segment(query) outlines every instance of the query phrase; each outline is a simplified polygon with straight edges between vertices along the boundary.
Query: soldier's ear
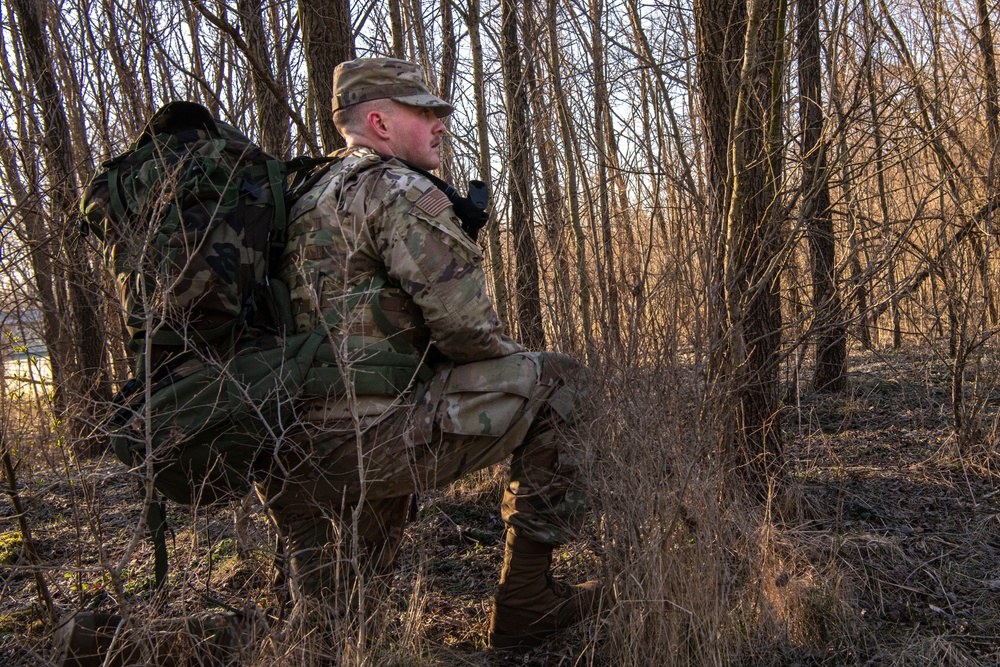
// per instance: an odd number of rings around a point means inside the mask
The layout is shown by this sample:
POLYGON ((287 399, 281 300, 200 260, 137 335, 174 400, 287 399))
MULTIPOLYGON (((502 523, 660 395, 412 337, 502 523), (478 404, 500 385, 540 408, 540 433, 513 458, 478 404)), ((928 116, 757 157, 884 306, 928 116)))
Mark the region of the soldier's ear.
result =
POLYGON ((366 117, 366 121, 369 128, 377 137, 383 140, 388 140, 391 134, 388 122, 389 115, 381 110, 374 109, 369 111, 366 117))

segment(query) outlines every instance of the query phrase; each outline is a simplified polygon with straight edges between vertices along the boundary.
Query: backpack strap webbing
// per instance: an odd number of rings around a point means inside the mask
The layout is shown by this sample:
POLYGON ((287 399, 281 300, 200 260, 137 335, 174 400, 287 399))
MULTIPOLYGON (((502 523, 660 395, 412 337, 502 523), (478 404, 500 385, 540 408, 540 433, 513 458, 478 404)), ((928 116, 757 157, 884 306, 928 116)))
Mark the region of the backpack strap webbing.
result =
POLYGON ((121 219, 126 219, 127 213, 123 204, 119 187, 119 164, 116 163, 109 171, 108 176, 108 182, 110 203, 113 213, 121 219))
POLYGON ((165 501, 161 500, 155 490, 147 511, 147 526, 150 532, 154 548, 154 581, 156 589, 161 589, 166 579, 168 568, 168 553, 165 539, 167 528, 165 501))
POLYGON ((379 293, 389 281, 385 275, 379 273, 357 285, 343 302, 340 308, 327 312, 314 332, 324 338, 357 306, 363 296, 367 296, 373 321, 393 350, 372 348, 364 350, 363 359, 347 364, 345 369, 337 355, 328 348, 319 349, 318 363, 309 370, 301 388, 302 395, 316 397, 335 395, 378 395, 402 393, 416 381, 427 381, 434 373, 424 360, 422 352, 400 336, 401 330, 390 323, 380 305, 379 293))

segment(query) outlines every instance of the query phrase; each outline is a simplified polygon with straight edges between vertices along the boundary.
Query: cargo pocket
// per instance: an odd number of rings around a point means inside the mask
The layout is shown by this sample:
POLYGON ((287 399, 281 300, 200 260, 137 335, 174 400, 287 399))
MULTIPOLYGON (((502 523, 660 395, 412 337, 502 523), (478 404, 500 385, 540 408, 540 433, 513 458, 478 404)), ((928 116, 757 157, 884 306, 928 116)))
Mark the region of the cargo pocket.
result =
POLYGON ((539 393, 539 369, 535 358, 530 355, 515 354, 504 357, 453 366, 445 377, 442 373, 432 381, 430 389, 425 396, 428 400, 424 407, 433 409, 434 424, 444 433, 474 436, 498 437, 506 433, 525 410, 527 403, 539 393))

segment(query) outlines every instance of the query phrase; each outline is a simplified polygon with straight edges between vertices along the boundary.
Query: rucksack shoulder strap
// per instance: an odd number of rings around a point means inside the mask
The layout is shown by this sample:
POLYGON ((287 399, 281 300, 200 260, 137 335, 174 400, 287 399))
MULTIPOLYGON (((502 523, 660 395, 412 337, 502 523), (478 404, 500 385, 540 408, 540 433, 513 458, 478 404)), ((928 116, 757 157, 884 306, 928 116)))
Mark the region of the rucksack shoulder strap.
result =
POLYGON ((323 176, 341 158, 335 157, 314 158, 302 156, 293 159, 286 163, 288 178, 287 190, 288 196, 289 210, 297 199, 314 187, 323 176))

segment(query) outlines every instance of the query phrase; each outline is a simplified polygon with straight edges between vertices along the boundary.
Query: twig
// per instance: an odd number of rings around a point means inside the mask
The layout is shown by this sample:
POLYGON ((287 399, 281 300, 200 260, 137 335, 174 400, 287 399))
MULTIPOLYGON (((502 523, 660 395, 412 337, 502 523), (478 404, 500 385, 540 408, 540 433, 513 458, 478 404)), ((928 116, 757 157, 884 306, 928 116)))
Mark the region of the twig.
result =
POLYGON ((18 521, 25 553, 34 576, 36 586, 39 597, 43 602, 51 623, 55 624, 57 616, 54 604, 40 567, 27 519, 21 503, 16 483, 15 471, 6 441, 6 419, 0 429, 0 448, 3 468, 7 483, 7 493, 11 500, 18 521))
POLYGON ((308 142, 313 150, 319 150, 312 138, 312 134, 299 114, 287 101, 287 96, 283 95, 269 71, 253 54, 250 48, 237 29, 221 17, 213 13, 199 0, 194 0, 192 4, 207 20, 230 38, 271 93, 275 102, 285 107, 290 117, 302 133, 303 138, 308 142))

